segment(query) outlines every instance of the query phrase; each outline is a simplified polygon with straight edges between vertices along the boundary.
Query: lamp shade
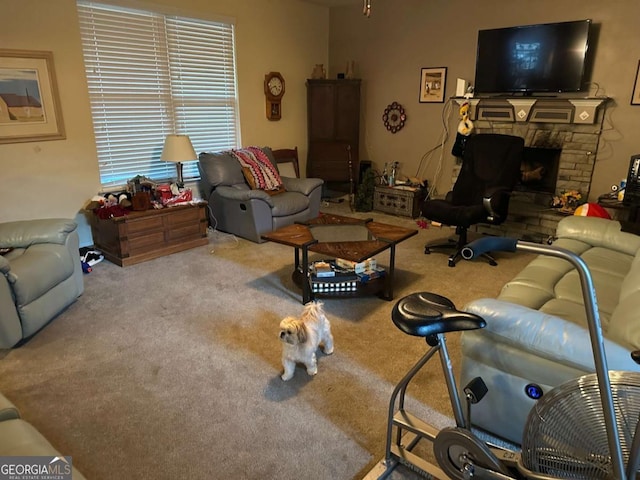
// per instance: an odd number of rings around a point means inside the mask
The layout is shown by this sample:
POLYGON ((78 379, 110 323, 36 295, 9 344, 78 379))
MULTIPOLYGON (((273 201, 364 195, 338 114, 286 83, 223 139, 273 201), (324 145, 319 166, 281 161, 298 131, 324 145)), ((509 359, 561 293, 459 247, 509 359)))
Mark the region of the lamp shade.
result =
POLYGON ((181 135, 171 134, 166 137, 161 157, 161 161, 178 162, 192 161, 197 160, 197 156, 188 135, 181 135))

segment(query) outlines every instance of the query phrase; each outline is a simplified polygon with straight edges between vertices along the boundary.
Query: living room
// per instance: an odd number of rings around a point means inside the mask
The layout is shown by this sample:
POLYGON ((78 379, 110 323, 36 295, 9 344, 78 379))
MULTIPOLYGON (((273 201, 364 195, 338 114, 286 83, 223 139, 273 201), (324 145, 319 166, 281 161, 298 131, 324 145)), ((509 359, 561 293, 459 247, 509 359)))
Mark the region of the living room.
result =
MULTIPOLYGON (((607 95, 608 102, 589 195, 590 202, 625 178, 630 156, 638 153, 635 128, 640 126, 640 120, 631 102, 639 61, 626 53, 640 40, 635 24, 640 8, 633 0, 616 1, 614 8, 595 0, 555 2, 545 0, 523 7, 522 2, 491 0, 479 3, 372 0, 371 17, 362 16, 362 1, 306 2, 295 0, 182 0, 129 3, 138 6, 156 5, 185 16, 235 18, 241 146, 268 145, 277 148, 298 147, 304 173, 307 149, 305 82, 316 64, 325 64, 330 79, 345 71, 348 62, 355 61, 355 76, 362 79, 361 158, 371 160, 378 169, 391 160, 400 162, 400 175, 425 177, 442 195, 449 189, 456 160, 450 153, 454 135, 426 162, 421 162, 426 153, 441 143, 443 128, 442 114, 449 98, 455 95, 455 79, 460 78, 473 82, 478 29, 591 18, 598 29, 590 95, 607 95), (265 119, 263 77, 269 71, 280 71, 287 81, 280 122, 265 119), (444 103, 419 103, 420 69, 428 67, 448 68, 444 103), (385 108, 394 100, 403 105, 407 113, 406 126, 395 135, 386 130, 381 118, 385 108)), ((93 238, 82 207, 101 189, 75 0, 0 0, 4 21, 0 37, 3 48, 53 51, 66 139, 49 141, 0 144, 5 184, 0 194, 2 222, 47 217, 74 218, 80 225, 81 245, 90 245, 93 238)), ((238 286, 279 282, 290 254, 265 244, 244 246, 212 266, 200 263, 165 271, 167 282, 177 282, 200 275, 209 281, 189 284, 197 290, 181 290, 182 309, 170 308, 172 314, 188 313, 190 301, 219 309, 207 296, 240 291, 238 286), (287 258, 264 265, 276 273, 268 275, 259 265, 267 254, 287 258), (237 279, 220 279, 239 265, 246 269, 237 279)), ((99 306, 87 300, 85 315, 73 311, 70 320, 83 322, 83 316, 101 316, 94 335, 112 338, 153 331, 153 322, 136 323, 135 319, 158 310, 144 301, 146 278, 162 275, 162 267, 143 267, 136 274, 123 269, 121 279, 112 271, 92 287, 91 293, 105 292, 99 306), (119 294, 128 299, 137 294, 140 305, 131 306, 128 321, 109 318, 107 302, 119 303, 119 294)), ((353 357, 341 366, 340 382, 352 380, 350 371, 371 358, 367 350, 377 348, 392 357, 390 346, 407 351, 400 357, 390 358, 381 379, 392 384, 423 347, 395 332, 370 346, 358 344, 359 319, 366 315, 388 318, 391 304, 368 298, 360 303, 331 302, 330 314, 352 322, 337 341, 336 353, 347 339, 356 345, 353 357)), ((74 426, 63 422, 59 433, 44 418, 55 413, 55 404, 73 404, 74 380, 66 376, 68 392, 57 388, 49 409, 36 411, 24 390, 38 383, 38 372, 30 372, 24 385, 12 384, 24 408, 67 453, 73 455, 80 469, 93 478, 116 478, 82 457, 90 454, 71 450, 74 426)), ((343 430, 354 435, 344 456, 358 459, 347 468, 335 470, 361 475, 379 459, 383 442, 383 417, 373 420, 377 425, 370 428, 366 418, 354 418, 337 411, 339 407, 322 406, 321 413, 331 420, 344 422, 343 430), (372 428, 376 434, 359 441, 359 434, 372 428)), ((422 277, 432 267, 420 250, 426 236, 438 233, 421 231, 410 253, 398 253, 399 293, 438 287, 436 279, 422 277)), ((510 259, 505 256, 491 273, 492 285, 471 286, 464 292, 452 293, 457 305, 481 296, 496 296, 501 286, 526 264, 525 258, 510 259)), ((118 392, 116 364, 98 375, 112 375, 108 397, 90 399, 102 413, 84 420, 116 439, 128 414, 115 423, 104 421, 118 392)), ((359 403, 362 417, 370 402, 376 412, 384 411, 387 390, 376 392, 376 376, 354 393, 325 379, 322 388, 339 388, 341 402, 359 403)), ((155 456, 170 455, 170 441, 138 445, 131 435, 113 451, 105 450, 98 455, 101 461, 121 457, 132 463, 131 449, 151 464, 155 456)), ((307 386, 274 394, 275 378, 262 383, 263 390, 244 390, 243 407, 253 393, 284 404, 307 386)), ((216 415, 200 405, 190 414, 182 396, 173 403, 165 396, 166 410, 153 419, 160 425, 163 413, 171 416, 216 415)), ((296 311, 300 301, 293 295, 258 323, 263 334, 270 336, 278 315, 296 311)), ((239 350, 246 331, 208 330, 198 321, 192 327, 209 338, 219 336, 239 350)), ((255 461, 245 449, 239 459, 217 458, 212 463, 236 463, 237 478, 255 478, 259 475, 245 466, 255 461)), ((73 325, 61 322, 58 343, 61 357, 87 355, 78 339, 71 343, 80 351, 66 353, 65 341, 74 333, 73 325)), ((154 365, 147 364, 139 371, 128 365, 144 391, 164 388, 163 380, 154 386, 144 386, 154 365)), ((464 284, 465 271, 442 268, 433 274, 464 284)), ((255 306, 241 306, 234 318, 244 327, 257 311, 255 306)), ((333 427, 321 444, 326 447, 345 441, 341 427, 333 427)), ((202 463, 191 475, 195 478, 217 478, 214 464, 208 469, 202 463)), ((243 426, 248 442, 267 443, 250 424, 243 426)), ((452 133, 460 119, 455 108, 444 119, 452 133)), ((135 349, 135 345, 119 340, 113 356, 135 349)), ((485 283, 488 273, 480 263, 469 270, 485 283)), ((281 452, 261 450, 284 464, 292 459, 281 452)), ((81 390, 103 392, 96 377, 81 390)), ((204 445, 198 446, 201 457, 218 457, 204 445)), ((217 420, 220 434, 230 427, 228 418, 217 420)), ((112 362, 104 350, 93 366, 112 362)), ((88 443, 94 448, 104 448, 110 442, 93 439, 88 443)), ((319 378, 332 357, 321 360, 319 378)), ((267 416, 274 414, 263 405, 257 414, 267 416)), ((57 342, 48 327, 44 332, 49 342, 57 342)), ((205 357, 211 354, 199 344, 195 349, 205 357)), ((162 475, 179 477, 182 472, 167 470, 162 475)), ((180 357, 181 346, 175 345, 170 354, 180 357)), ((60 373, 74 363, 68 357, 60 373)), ((202 382, 210 373, 199 369, 202 382)), ((256 342, 249 341, 246 348, 257 349, 256 342)), ((1 382, 0 390, 6 394, 9 386, 1 382)), ((253 289, 241 290, 249 299, 253 289)), ((185 260, 201 261, 188 253, 185 260)), ((186 380, 181 389, 188 391, 191 387, 186 380)), ((131 403, 132 411, 145 406, 131 403)), ((277 472, 259 471, 263 477, 277 472)), ((93 375, 79 366, 85 376, 93 375)), ((257 297, 267 303, 271 297, 257 297)), ((226 244, 214 248, 224 251, 226 244)))
MULTIPOLYGON (((310 77, 315 64, 324 64, 331 79, 344 72, 348 61, 355 61, 355 75, 363 80, 361 114, 361 159, 371 160, 378 169, 386 162, 399 161, 401 175, 415 175, 426 152, 441 143, 443 103, 418 103, 420 68, 447 67, 446 98, 454 96, 457 77, 473 83, 478 29, 590 18, 599 27, 590 92, 610 96, 589 199, 593 201, 625 176, 630 156, 636 152, 635 131, 638 121, 634 105, 629 105, 639 62, 626 54, 639 35, 632 22, 638 5, 632 1, 618 3, 615 10, 594 2, 542 2, 525 9, 509 2, 471 4, 458 2, 435 5, 419 0, 401 3, 381 1, 373 5, 370 18, 363 17, 361 2, 351 2, 331 8, 313 3, 281 0, 270 2, 179 2, 156 2, 195 15, 233 17, 237 23, 237 56, 239 111, 242 144, 269 145, 275 148, 299 146, 303 173, 306 160, 306 79, 310 77), (282 120, 272 123, 265 118, 262 80, 268 71, 279 71, 284 75, 287 88, 282 107, 282 120), (404 106, 407 114, 406 126, 396 134, 388 133, 381 119, 384 109, 395 100, 404 106)), ((3 1, 3 17, 16 19, 0 33, 4 48, 53 51, 66 140, 3 144, 3 158, 14 159, 2 168, 6 184, 0 195, 3 207, 2 220, 34 218, 44 215, 83 219, 82 206, 100 190, 98 168, 86 85, 76 8, 74 1, 37 2, 3 1)), ((449 154, 454 135, 449 136, 448 144, 419 173, 431 182, 443 158, 437 188, 442 195, 449 189, 455 158, 449 154)), ((459 119, 455 108, 448 118, 448 126, 453 132, 459 119)), ((89 228, 84 226, 81 244, 91 243, 89 228)))

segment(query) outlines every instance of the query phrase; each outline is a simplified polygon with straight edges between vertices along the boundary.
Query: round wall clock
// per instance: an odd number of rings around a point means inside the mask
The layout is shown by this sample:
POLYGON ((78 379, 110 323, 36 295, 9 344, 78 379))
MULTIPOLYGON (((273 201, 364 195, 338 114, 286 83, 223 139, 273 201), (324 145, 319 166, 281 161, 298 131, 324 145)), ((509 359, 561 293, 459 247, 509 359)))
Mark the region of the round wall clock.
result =
POLYGON ((382 117, 385 126, 391 133, 395 133, 399 131, 404 126, 406 119, 406 115, 404 110, 402 106, 397 102, 393 102, 386 108, 382 117))

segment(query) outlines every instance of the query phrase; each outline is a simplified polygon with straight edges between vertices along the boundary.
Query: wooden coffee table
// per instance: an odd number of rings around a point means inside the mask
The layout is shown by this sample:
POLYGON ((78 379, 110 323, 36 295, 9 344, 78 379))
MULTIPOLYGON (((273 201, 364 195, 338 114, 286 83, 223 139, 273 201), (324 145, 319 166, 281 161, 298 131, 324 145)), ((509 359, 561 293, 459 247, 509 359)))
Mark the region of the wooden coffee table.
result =
MULTIPOLYGON (((385 277, 369 282, 383 287, 378 289, 381 297, 386 300, 393 300, 393 282, 395 262, 395 248, 397 244, 417 234, 417 230, 376 222, 371 219, 364 220, 336 215, 324 214, 307 222, 290 225, 262 235, 264 239, 294 248, 294 265, 293 280, 302 287, 302 303, 305 304, 314 299, 315 295, 312 291, 309 281, 309 252, 319 253, 334 258, 340 258, 355 262, 361 262, 386 250, 390 251, 389 265, 385 277)), ((366 289, 358 289, 372 292, 370 284, 366 289)), ((338 293, 323 293, 323 295, 335 295, 338 293)), ((338 295, 346 295, 343 291, 338 295)))

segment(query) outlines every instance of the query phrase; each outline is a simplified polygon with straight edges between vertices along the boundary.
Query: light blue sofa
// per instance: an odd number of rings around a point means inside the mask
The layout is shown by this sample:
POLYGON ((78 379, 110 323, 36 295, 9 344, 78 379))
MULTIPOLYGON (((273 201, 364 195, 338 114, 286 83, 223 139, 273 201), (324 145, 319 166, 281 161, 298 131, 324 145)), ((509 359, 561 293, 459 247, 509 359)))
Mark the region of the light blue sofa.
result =
MULTIPOLYGON (((527 415, 537 401, 527 395, 526 385, 538 384, 545 393, 565 381, 595 371, 578 275, 574 268, 565 260, 540 255, 503 287, 497 299, 479 299, 466 306, 465 310, 481 316, 488 322, 486 328, 462 333, 462 348, 461 387, 479 375, 490 389, 484 399, 472 407, 472 424, 520 445, 527 415)), ((640 371, 640 367, 629 357, 632 350, 640 349, 640 236, 621 231, 620 222, 594 217, 570 216, 560 220, 557 228, 555 245, 578 254, 588 265, 594 281, 610 370, 640 371)))

